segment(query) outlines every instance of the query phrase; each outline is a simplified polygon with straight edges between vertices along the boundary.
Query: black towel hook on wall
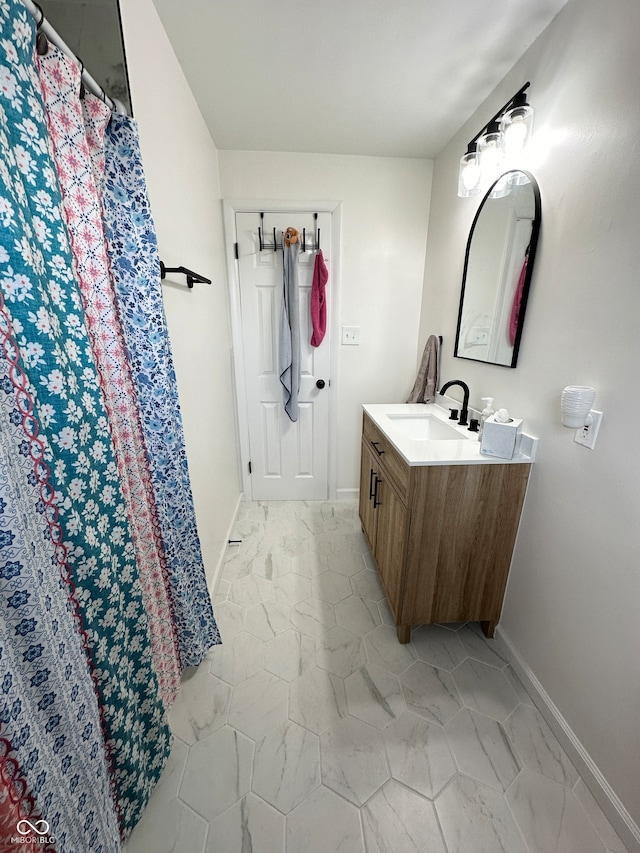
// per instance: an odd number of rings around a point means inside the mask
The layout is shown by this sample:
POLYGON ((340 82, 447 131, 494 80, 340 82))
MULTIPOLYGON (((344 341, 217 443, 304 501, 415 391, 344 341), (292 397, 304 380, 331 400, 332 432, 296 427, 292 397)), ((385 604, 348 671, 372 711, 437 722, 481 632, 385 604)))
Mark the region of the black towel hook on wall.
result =
POLYGON ((177 273, 185 275, 187 279, 187 288, 192 289, 195 283, 202 283, 211 284, 211 280, 183 266, 175 267, 172 268, 166 267, 164 263, 160 261, 161 280, 165 278, 167 273, 177 273))

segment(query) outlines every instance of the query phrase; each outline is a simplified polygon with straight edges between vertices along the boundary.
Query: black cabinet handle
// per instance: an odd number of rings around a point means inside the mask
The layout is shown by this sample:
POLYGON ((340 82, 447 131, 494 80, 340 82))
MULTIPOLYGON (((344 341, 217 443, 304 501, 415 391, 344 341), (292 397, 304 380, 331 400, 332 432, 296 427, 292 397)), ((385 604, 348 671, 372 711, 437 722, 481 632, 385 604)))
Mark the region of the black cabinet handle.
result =
POLYGON ((383 455, 385 451, 384 450, 380 450, 378 447, 379 442, 374 441, 373 440, 372 445, 379 456, 383 455))
POLYGON ((369 499, 372 499, 374 497, 374 493, 373 480, 376 473, 373 469, 370 469, 370 482, 369 495, 369 499))
POLYGON ((378 488, 382 480, 376 476, 375 481, 374 493, 373 497, 374 503, 374 508, 377 508, 381 503, 378 498, 378 488))
POLYGON ((318 379, 315 384, 318 389, 323 389, 325 386, 325 380, 321 379, 318 379))

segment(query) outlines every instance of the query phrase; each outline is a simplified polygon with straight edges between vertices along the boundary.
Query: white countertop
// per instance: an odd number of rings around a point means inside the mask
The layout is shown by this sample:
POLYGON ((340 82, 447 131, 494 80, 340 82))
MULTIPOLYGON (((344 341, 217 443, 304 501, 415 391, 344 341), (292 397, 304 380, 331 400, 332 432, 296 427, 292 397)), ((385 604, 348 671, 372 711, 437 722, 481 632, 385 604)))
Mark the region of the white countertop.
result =
POLYGON ((364 404, 363 409, 410 466, 435 465, 504 464, 533 463, 538 439, 523 432, 521 437, 520 450, 511 460, 495 457, 485 456, 480 453, 480 444, 476 433, 469 432, 467 428, 458 426, 457 421, 450 421, 448 411, 434 404, 364 404), (459 434, 459 438, 432 440, 415 439, 415 431, 403 429, 403 420, 406 426, 411 416, 424 417, 431 417, 441 422, 459 434))

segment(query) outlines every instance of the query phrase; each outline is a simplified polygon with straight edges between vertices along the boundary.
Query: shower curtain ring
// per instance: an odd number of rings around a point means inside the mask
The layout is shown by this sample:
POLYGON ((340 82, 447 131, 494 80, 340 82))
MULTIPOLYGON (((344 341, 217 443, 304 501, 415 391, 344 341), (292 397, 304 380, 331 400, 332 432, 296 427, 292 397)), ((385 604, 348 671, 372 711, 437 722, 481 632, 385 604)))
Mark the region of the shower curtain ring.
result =
POLYGON ((45 16, 42 8, 38 3, 33 0, 33 4, 37 9, 40 13, 40 19, 37 23, 36 25, 36 29, 39 30, 42 25, 44 21, 45 16))
POLYGON ((79 96, 81 100, 84 100, 86 93, 86 91, 82 77, 85 67, 83 60, 77 56, 75 57, 80 66, 80 79, 79 96))
POLYGON ((40 13, 40 20, 36 25, 36 51, 39 56, 45 56, 48 52, 49 45, 47 37, 41 29, 41 27, 45 19, 44 13, 42 8, 36 1, 34 4, 40 13))

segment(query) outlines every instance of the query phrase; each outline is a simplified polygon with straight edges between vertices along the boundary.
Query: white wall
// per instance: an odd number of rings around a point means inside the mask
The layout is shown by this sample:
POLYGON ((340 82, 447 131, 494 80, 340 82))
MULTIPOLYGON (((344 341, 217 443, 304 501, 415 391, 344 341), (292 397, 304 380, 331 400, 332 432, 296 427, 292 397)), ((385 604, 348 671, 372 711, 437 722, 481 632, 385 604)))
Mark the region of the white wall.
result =
POLYGON ((166 283, 162 289, 174 356, 196 514, 207 576, 211 580, 226 543, 227 534, 240 492, 236 446, 234 406, 232 389, 226 277, 217 152, 158 17, 151 0, 120 0, 134 113, 139 126, 144 167, 158 238, 160 256, 167 266, 184 265, 212 279, 212 285, 197 285, 189 292, 184 277, 175 278, 176 285, 166 283))
MULTIPOLYGON (((363 402, 404 401, 415 380, 417 344, 432 164, 429 160, 258 152, 219 151, 222 196, 228 200, 257 199, 277 201, 318 201, 324 199, 342 202, 341 271, 339 325, 361 326, 361 346, 339 346, 339 364, 331 380, 338 380, 337 456, 338 490, 354 490, 358 485, 363 402)), ((331 282, 327 286, 328 300, 332 299, 331 282)))
POLYGON ((540 437, 539 456, 533 470, 500 625, 634 819, 640 823, 640 462, 637 443, 630 438, 640 424, 639 362, 640 350, 640 202, 640 133, 638 35, 640 31, 640 4, 635 0, 572 0, 435 162, 420 337, 421 343, 435 327, 447 335, 441 378, 462 378, 470 384, 472 404, 478 408, 481 396, 495 395, 495 404, 525 418, 527 429, 540 437), (542 194, 542 227, 518 365, 514 370, 452 358, 461 277, 467 233, 479 201, 457 199, 457 161, 483 123, 529 79, 531 103, 535 110, 534 135, 548 150, 532 167, 542 194), (560 425, 559 400, 563 386, 574 383, 596 386, 596 405, 605 415, 595 451, 573 444, 573 433, 560 425))

